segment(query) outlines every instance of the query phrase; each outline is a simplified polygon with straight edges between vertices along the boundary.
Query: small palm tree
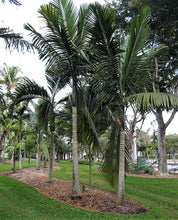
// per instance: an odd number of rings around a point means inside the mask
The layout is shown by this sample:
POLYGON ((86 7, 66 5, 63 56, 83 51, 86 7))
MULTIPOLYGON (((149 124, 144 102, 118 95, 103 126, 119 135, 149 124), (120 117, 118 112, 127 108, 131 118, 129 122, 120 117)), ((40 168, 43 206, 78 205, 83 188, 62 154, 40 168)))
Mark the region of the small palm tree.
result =
POLYGON ((27 78, 23 78, 23 79, 18 85, 16 89, 13 94, 14 96, 14 101, 13 105, 26 100, 31 100, 37 98, 42 100, 40 103, 39 109, 40 113, 41 120, 49 122, 50 132, 50 140, 51 138, 50 147, 50 161, 49 170, 48 181, 51 182, 52 180, 53 165, 54 151, 54 140, 55 120, 55 109, 57 105, 56 101, 55 103, 55 98, 61 88, 60 87, 60 77, 57 77, 53 78, 48 73, 46 76, 49 92, 43 87, 40 86, 35 82, 27 78))

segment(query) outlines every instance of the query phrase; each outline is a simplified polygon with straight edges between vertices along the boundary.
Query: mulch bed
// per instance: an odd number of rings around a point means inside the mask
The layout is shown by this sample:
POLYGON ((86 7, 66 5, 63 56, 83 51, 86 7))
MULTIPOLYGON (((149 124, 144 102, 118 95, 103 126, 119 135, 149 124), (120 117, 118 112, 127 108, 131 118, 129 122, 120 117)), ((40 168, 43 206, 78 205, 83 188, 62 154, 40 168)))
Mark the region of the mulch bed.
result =
MULTIPOLYGON (((132 214, 136 214, 148 212, 149 208, 134 201, 126 198, 123 206, 119 205, 116 194, 108 191, 96 188, 93 188, 89 190, 86 190, 86 186, 81 185, 82 197, 73 199, 71 196, 72 188, 72 182, 70 181, 54 178, 52 183, 48 183, 47 180, 48 168, 40 168, 40 170, 36 170, 35 168, 25 168, 27 169, 17 170, 16 173, 12 173, 12 171, 1 173, 1 175, 11 176, 9 177, 15 178, 35 188, 43 194, 47 196, 58 200, 74 206, 76 207, 94 211, 115 213, 131 215, 132 214)), ((61 169, 58 167, 54 167, 54 169, 61 169)))

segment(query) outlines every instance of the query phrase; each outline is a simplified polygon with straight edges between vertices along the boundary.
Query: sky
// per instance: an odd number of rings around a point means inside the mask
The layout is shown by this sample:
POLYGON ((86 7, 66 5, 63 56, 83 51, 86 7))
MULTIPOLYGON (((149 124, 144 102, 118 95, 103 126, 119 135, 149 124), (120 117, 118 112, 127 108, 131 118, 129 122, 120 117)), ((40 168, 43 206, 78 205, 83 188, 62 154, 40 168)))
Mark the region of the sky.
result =
MULTIPOLYGON (((0 0, 0 27, 8 27, 16 33, 22 33, 25 39, 30 40, 27 30, 26 32, 23 27, 26 22, 30 24, 37 29, 38 29, 40 25, 40 21, 38 11, 40 5, 44 4, 49 3, 49 0, 21 0, 22 6, 18 7, 14 5, 9 3, 8 0, 4 1, 7 3, 2 4, 0 0)), ((44 63, 39 60, 37 53, 31 53, 25 52, 23 53, 15 51, 10 52, 10 51, 5 49, 5 43, 0 38, 0 66, 2 66, 4 62, 9 66, 15 65, 21 68, 23 75, 33 79, 40 84, 45 86, 45 67, 44 63)), ((177 113, 174 119, 167 129, 166 134, 171 134, 178 133, 178 115, 177 113)), ((152 129, 151 122, 155 119, 153 115, 149 115, 145 121, 143 128, 146 132, 149 128, 152 129)), ((87 3, 95 2, 95 0, 74 0, 74 3, 78 8, 80 4, 87 3)), ((169 114, 165 113, 164 116, 165 122, 168 120, 169 114)), ((98 0, 99 3, 104 4, 104 0, 98 0)), ((63 90, 60 95, 63 96, 65 92, 63 90)), ((157 129, 157 125, 153 128, 157 129)))

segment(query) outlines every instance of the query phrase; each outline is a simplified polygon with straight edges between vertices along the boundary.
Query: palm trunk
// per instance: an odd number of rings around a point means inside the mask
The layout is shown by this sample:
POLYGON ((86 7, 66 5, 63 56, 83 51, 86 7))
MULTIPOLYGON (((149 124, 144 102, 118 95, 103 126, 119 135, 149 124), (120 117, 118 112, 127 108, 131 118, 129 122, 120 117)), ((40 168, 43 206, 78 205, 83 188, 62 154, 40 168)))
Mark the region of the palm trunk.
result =
POLYGON ((119 173, 118 190, 118 199, 120 204, 123 205, 124 201, 124 196, 125 186, 124 182, 125 172, 125 134, 124 129, 122 132, 121 130, 120 137, 120 145, 119 162, 119 173))
POLYGON ((118 195, 117 193, 119 203, 122 205, 124 204, 125 185, 124 179, 125 177, 125 117, 124 106, 122 106, 120 110, 120 112, 121 116, 117 118, 118 123, 120 128, 120 142, 119 159, 119 170, 118 179, 119 177, 118 184, 118 195))
POLYGON ((54 158, 53 160, 54 156, 54 134, 55 133, 51 132, 51 142, 50 146, 51 144, 50 149, 50 154, 49 169, 48 178, 48 182, 52 182, 53 172, 53 162, 54 158))
POLYGON ((21 147, 19 147, 19 169, 22 169, 22 160, 21 151, 21 147))
POLYGON ((72 109, 72 127, 73 143, 73 177, 72 192, 72 196, 80 196, 81 194, 79 183, 79 177, 78 160, 78 148, 77 143, 78 145, 77 136, 77 109, 78 108, 74 107, 72 109))
POLYGON ((15 148, 13 151, 13 171, 15 174, 16 169, 15 156, 15 148))
POLYGON ((47 168, 47 160, 45 156, 44 158, 44 164, 43 168, 47 168))
POLYGON ((30 168, 30 156, 29 154, 28 161, 28 168, 30 168))
POLYGON ((13 171, 15 174, 16 169, 15 158, 15 144, 16 140, 16 136, 15 134, 13 141, 14 146, 13 155, 13 171))
POLYGON ((92 186, 92 175, 91 162, 91 147, 89 144, 89 187, 91 190, 92 186))
POLYGON ((133 142, 132 149, 132 153, 133 151, 132 155, 132 159, 133 163, 136 163, 137 161, 137 149, 136 136, 136 132, 133 133, 133 137, 132 144, 133 142))
POLYGON ((53 147, 53 167, 55 164, 55 158, 56 152, 55 151, 55 147, 53 147))
POLYGON ((37 158, 36 165, 36 169, 39 170, 41 165, 41 157, 40 144, 40 134, 38 134, 37 143, 37 158))
MULTIPOLYGON (((19 169, 22 169, 22 160, 21 149, 21 145, 19 148, 19 169)), ((21 137, 21 121, 20 123, 20 128, 19 139, 19 143, 20 143, 22 138, 21 137)))

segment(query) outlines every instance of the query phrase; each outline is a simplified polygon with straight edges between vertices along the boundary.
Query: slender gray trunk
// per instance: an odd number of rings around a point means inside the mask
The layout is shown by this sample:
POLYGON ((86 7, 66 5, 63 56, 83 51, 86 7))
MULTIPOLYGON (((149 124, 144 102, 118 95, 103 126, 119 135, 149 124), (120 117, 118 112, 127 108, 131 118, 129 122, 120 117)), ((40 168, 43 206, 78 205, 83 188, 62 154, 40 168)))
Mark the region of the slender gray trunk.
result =
POLYGON ((30 156, 29 154, 28 161, 28 168, 30 168, 30 156))
POLYGON ((118 199, 120 204, 123 205, 124 201, 124 196, 125 186, 124 182, 125 172, 125 134, 124 130, 120 132, 120 145, 119 162, 119 173, 118 190, 118 199))
POLYGON ((133 163, 136 163, 137 161, 137 150, 136 137, 136 133, 134 130, 133 136, 132 149, 132 159, 133 163))
POLYGON ((53 147, 53 167, 55 164, 55 147, 53 147))
POLYGON ((39 170, 41 165, 41 156, 40 143, 40 133, 37 139, 37 158, 36 165, 36 169, 39 170))
POLYGON ((14 144, 13 157, 13 171, 15 174, 16 169, 15 158, 15 145, 16 139, 16 135, 14 135, 13 144, 14 144))
POLYGON ((22 169, 22 158, 21 151, 21 147, 19 147, 19 169, 22 169))
POLYGON ((15 174, 16 169, 15 156, 15 150, 14 148, 13 155, 13 171, 15 174))
MULTIPOLYGON (((22 169, 22 160, 21 149, 21 145, 19 148, 19 169, 22 169)), ((20 128, 19 139, 19 143, 21 143, 22 136, 21 135, 21 121, 20 123, 20 128)))
POLYGON ((81 194, 81 192, 79 182, 79 176, 78 159, 78 148, 77 144, 78 146, 77 135, 77 109, 78 108, 74 107, 72 109, 72 128, 73 144, 73 151, 72 149, 73 155, 73 177, 72 192, 72 196, 80 196, 81 194))
POLYGON ((89 188, 92 188, 92 170, 91 161, 92 163, 91 156, 91 147, 89 144, 89 188))
POLYGON ((45 156, 44 158, 44 163, 43 168, 47 168, 47 160, 45 156))
POLYGON ((53 162, 54 158, 53 160, 54 154, 54 134, 55 133, 51 132, 51 139, 50 150, 50 154, 49 169, 48 178, 48 182, 52 182, 53 172, 53 162))

